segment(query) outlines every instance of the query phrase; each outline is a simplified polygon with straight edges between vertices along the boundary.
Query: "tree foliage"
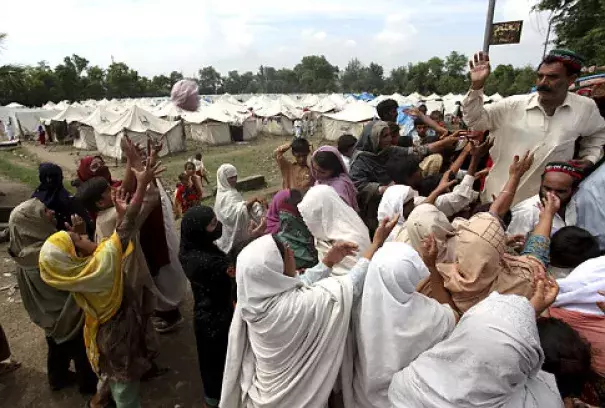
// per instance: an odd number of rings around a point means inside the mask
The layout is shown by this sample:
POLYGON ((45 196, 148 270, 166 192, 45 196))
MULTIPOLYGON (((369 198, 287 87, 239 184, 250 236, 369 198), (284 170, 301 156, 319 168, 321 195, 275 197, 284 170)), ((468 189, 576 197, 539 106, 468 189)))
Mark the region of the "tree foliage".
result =
MULTIPOLYGON (((467 74, 467 56, 454 51, 444 59, 434 57, 428 60, 395 68, 388 72, 379 64, 372 62, 367 66, 354 57, 341 71, 323 56, 306 56, 292 69, 260 66, 256 73, 249 71, 241 73, 234 69, 223 76, 212 66, 201 67, 196 79, 201 94, 218 94, 226 92, 233 94, 252 93, 323 93, 334 92, 357 93, 365 91, 376 94, 411 93, 432 94, 465 93, 469 85, 467 74)), ((64 58, 63 62, 52 68, 44 60, 34 66, 0 65, 0 105, 16 102, 29 106, 40 106, 49 101, 75 100, 154 96, 169 96, 172 85, 183 78, 182 74, 176 71, 151 77, 143 76, 123 62, 114 62, 107 68, 91 65, 87 59, 75 54, 64 58)), ((486 85, 486 93, 491 94, 497 92, 503 95, 528 92, 534 82, 535 75, 533 67, 518 68, 508 65, 496 66, 486 85)))
POLYGON ((601 65, 605 64, 605 18, 605 1, 601 0, 541 0, 536 7, 537 11, 552 11, 552 20, 557 37, 555 41, 556 46, 570 49, 584 56, 590 64, 596 64, 601 65))

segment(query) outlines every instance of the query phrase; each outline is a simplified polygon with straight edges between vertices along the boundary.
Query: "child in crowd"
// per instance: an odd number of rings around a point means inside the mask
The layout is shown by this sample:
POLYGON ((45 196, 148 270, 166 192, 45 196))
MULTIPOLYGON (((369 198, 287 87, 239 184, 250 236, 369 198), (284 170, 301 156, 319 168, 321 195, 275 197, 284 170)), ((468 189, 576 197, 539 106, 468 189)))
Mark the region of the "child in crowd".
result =
POLYGON ((282 189, 295 189, 306 192, 314 183, 308 161, 308 157, 311 151, 310 143, 305 138, 295 138, 292 142, 277 148, 274 153, 276 159, 279 166, 283 181, 282 184, 282 189), (284 155, 290 149, 296 161, 291 162, 286 159, 284 155))
POLYGON ((203 153, 199 152, 195 155, 195 158, 190 160, 195 166, 195 173, 204 180, 205 180, 207 184, 211 184, 207 176, 207 172, 202 159, 202 154, 203 153))
POLYGON ((355 148, 357 144, 357 138, 350 134, 345 134, 340 136, 337 143, 337 147, 342 157, 346 167, 347 173, 349 172, 350 168, 350 162, 353 155, 355 151, 355 148))
POLYGON ((194 185, 190 176, 185 171, 179 175, 179 184, 178 182, 174 197, 174 210, 175 218, 178 219, 187 212, 187 210, 195 206, 199 205, 202 197, 199 193, 194 185))

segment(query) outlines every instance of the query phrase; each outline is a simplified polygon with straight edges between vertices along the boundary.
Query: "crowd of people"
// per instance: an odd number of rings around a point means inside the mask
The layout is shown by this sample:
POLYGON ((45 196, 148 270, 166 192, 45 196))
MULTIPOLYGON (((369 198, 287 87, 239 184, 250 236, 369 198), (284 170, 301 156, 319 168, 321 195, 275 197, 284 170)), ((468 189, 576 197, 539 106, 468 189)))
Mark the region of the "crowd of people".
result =
MULTIPOLYGON (((238 170, 227 162, 217 169, 215 206, 201 205, 203 182, 209 183, 201 154, 186 163, 174 196, 169 198, 159 178, 162 171, 158 145, 136 146, 126 138, 122 144, 126 159, 124 179, 115 181, 101 157, 84 157, 78 171, 78 192, 73 198, 64 188, 62 169, 48 162, 40 165, 40 185, 31 198, 14 209, 9 221, 10 254, 15 261, 23 303, 32 321, 45 330, 48 347, 48 384, 55 391, 76 383, 81 393, 92 395, 88 407, 140 408, 140 382, 163 373, 154 361, 158 353, 156 334, 173 331, 184 321, 179 308, 189 286, 193 294, 193 322, 205 407, 343 407, 569 407, 605 404, 605 235, 605 212, 598 203, 605 194, 603 155, 605 124, 595 101, 566 91, 582 68, 578 55, 556 49, 538 66, 537 94, 512 97, 491 105, 478 104, 490 69, 488 56, 479 52, 470 63, 472 88, 461 107, 467 129, 449 131, 440 117, 415 109, 409 112, 417 118, 414 134, 402 135, 396 122, 397 102, 385 99, 376 107, 379 118, 367 124, 359 138, 344 134, 335 146, 314 148, 301 136, 273 153, 282 177, 282 188, 268 203, 261 197, 246 198, 237 190, 238 170), (174 214, 181 218, 180 242, 175 232, 174 214)), ((0 374, 19 368, 0 328, 0 374)), ((180 105, 195 110, 187 83, 174 88, 188 90, 180 105)))

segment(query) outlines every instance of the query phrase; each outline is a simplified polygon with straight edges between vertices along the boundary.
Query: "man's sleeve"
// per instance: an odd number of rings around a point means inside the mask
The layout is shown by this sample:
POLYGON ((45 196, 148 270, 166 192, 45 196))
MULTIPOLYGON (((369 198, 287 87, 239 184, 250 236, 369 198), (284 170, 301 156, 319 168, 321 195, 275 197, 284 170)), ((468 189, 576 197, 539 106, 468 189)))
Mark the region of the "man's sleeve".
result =
POLYGON ((483 90, 470 90, 467 94, 462 103, 464 120, 468 127, 474 130, 493 130, 498 128, 503 121, 506 113, 510 108, 508 98, 485 107, 483 99, 484 94, 483 90))
POLYGON ((603 156, 603 145, 605 145, 605 120, 601 115, 595 103, 594 102, 590 104, 590 112, 587 118, 584 122, 585 128, 582 134, 585 135, 581 137, 580 142, 579 158, 583 160, 588 160, 595 164, 603 156))

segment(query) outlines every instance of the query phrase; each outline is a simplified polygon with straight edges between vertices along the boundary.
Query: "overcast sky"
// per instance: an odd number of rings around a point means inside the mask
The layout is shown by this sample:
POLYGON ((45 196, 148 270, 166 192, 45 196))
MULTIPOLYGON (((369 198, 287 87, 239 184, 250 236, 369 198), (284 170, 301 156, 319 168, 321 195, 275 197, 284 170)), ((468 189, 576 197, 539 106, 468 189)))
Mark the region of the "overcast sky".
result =
MULTIPOLYGON (((177 0, 9 0, 1 8, 3 16, 0 31, 7 32, 9 36, 0 55, 0 63, 33 64, 44 59, 53 67, 65 56, 75 53, 105 68, 111 63, 111 56, 148 76, 177 70, 188 76, 193 75, 201 66, 212 65, 224 74, 229 70, 256 71, 261 64, 277 67, 293 67, 304 55, 323 54, 342 69, 352 57, 356 57, 366 64, 375 61, 387 69, 436 56, 445 57, 452 49, 470 55, 482 47, 487 0, 177 0)), ((540 59, 547 26, 547 16, 529 12, 536 0, 497 0, 495 21, 525 20, 521 44, 492 47, 491 58, 495 64, 508 63, 518 66, 537 63, 540 59)))

